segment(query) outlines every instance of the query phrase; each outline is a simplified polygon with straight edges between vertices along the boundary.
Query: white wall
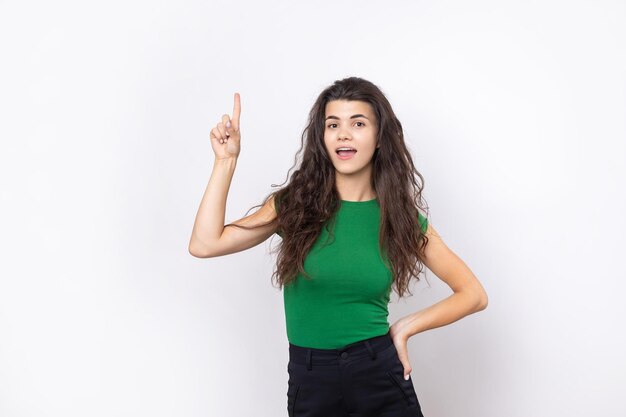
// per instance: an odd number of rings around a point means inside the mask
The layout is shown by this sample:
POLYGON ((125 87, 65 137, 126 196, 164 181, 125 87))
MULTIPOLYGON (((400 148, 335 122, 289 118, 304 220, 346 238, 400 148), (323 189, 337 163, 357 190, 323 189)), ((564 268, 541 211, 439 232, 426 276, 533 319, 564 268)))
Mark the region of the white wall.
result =
MULTIPOLYGON (((619 1, 543 1, 297 2, 169 1, 49 2, 0 1, 0 183, 0 416, 286 416, 287 348, 282 294, 269 283, 274 260, 269 241, 248 251, 216 259, 195 259, 186 252, 192 224, 213 163, 208 134, 224 113, 232 113, 233 92, 241 93, 242 149, 227 205, 227 222, 241 217, 284 179, 299 145, 307 113, 319 91, 335 80, 355 74, 373 81, 384 90, 400 118, 420 172, 425 176, 432 221, 452 249, 472 268, 490 294, 488 309, 451 325, 419 334, 408 340, 414 383, 426 417, 624 416, 626 408, 621 396, 626 382, 624 286, 626 137, 626 5, 619 1)), ((452 292, 430 272, 411 298, 390 305, 390 322, 448 296, 452 292)))

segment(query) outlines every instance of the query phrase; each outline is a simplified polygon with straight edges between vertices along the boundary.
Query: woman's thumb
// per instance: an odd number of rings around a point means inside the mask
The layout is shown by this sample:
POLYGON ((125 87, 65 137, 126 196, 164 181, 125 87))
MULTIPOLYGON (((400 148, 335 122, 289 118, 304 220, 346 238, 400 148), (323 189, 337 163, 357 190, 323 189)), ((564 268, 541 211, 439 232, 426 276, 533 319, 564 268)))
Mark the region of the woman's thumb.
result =
POLYGON ((227 137, 230 137, 231 135, 231 122, 232 121, 228 120, 225 126, 226 126, 226 133, 227 137))

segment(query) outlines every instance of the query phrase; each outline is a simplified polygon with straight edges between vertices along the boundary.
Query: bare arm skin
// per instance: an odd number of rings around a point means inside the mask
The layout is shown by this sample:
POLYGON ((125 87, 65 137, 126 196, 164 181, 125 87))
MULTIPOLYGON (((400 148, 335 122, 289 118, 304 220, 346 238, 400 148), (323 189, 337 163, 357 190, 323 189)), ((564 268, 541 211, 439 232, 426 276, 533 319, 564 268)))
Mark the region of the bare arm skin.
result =
POLYGON ((403 331, 408 337, 420 332, 450 324, 468 315, 487 308, 488 297, 480 282, 470 269, 444 242, 433 226, 429 225, 427 232, 429 240, 426 247, 424 264, 440 279, 450 287, 454 293, 447 298, 425 309, 408 316, 403 331))
POLYGON ((467 265, 446 245, 433 226, 429 224, 426 234, 429 239, 426 247, 424 265, 451 288, 454 293, 448 297, 424 309, 404 317, 399 320, 391 326, 390 332, 398 351, 398 355, 405 368, 405 379, 409 375, 412 369, 408 358, 407 342, 410 337, 421 332, 450 324, 466 316, 485 309, 488 304, 488 297, 480 282, 467 265))
MULTIPOLYGON (((211 144, 216 157, 211 176, 197 212, 189 244, 189 253, 194 257, 205 258, 221 256, 241 251, 257 245, 265 240, 275 232, 276 225, 269 225, 250 230, 240 229, 236 227, 224 227, 227 196, 236 166, 238 156, 240 152, 240 115, 241 109, 239 93, 235 93, 235 101, 232 121, 226 113, 222 117, 222 122, 218 123, 211 131, 211 144)), ((277 217, 272 197, 256 212, 238 220, 232 223, 248 226, 252 226, 264 223, 277 217)))
MULTIPOLYGON (((232 227, 224 228, 225 204, 221 205, 215 204, 217 210, 212 213, 209 202, 204 209, 205 201, 211 201, 210 197, 211 182, 210 181, 197 214, 189 247, 190 254, 198 258, 208 258, 227 255, 251 248, 263 242, 276 231, 276 224, 264 226, 249 230, 232 227), (215 219, 219 220, 208 226, 202 227, 204 220, 209 224, 215 219)), ((247 226, 253 226, 265 223, 274 219, 276 215, 272 197, 257 211, 232 223, 247 226)), ((217 168, 218 174, 211 177, 221 178, 222 175, 228 176, 221 171, 228 172, 226 168, 217 168)), ((215 203, 215 199, 211 202, 215 203)))

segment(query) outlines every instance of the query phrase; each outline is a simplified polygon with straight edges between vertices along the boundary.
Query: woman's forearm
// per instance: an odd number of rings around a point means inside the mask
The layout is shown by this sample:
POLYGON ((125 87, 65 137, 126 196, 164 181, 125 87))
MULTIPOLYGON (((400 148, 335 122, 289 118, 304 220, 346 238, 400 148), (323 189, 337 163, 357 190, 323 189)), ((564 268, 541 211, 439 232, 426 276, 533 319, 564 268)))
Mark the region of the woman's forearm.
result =
POLYGON ((448 297, 424 309, 402 318, 398 327, 398 331, 408 339, 410 337, 418 333, 431 329, 444 326, 452 323, 466 316, 482 310, 486 307, 482 297, 478 292, 466 290, 456 292, 448 297))
POLYGON ((224 159, 216 158, 210 178, 198 210, 196 216, 189 245, 189 251, 193 256, 202 257, 206 255, 210 249, 220 238, 224 228, 226 204, 228 193, 237 162, 237 157, 224 159))

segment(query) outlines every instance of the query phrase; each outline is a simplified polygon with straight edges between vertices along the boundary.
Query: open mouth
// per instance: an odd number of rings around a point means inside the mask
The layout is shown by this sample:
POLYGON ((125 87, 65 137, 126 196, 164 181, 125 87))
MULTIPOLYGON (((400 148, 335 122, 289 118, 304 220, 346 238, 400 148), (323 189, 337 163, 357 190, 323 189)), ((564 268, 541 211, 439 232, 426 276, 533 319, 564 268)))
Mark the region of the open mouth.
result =
POLYGON ((353 148, 349 147, 339 147, 341 148, 337 148, 336 152, 338 155, 340 159, 349 159, 353 157, 357 151, 353 148))

